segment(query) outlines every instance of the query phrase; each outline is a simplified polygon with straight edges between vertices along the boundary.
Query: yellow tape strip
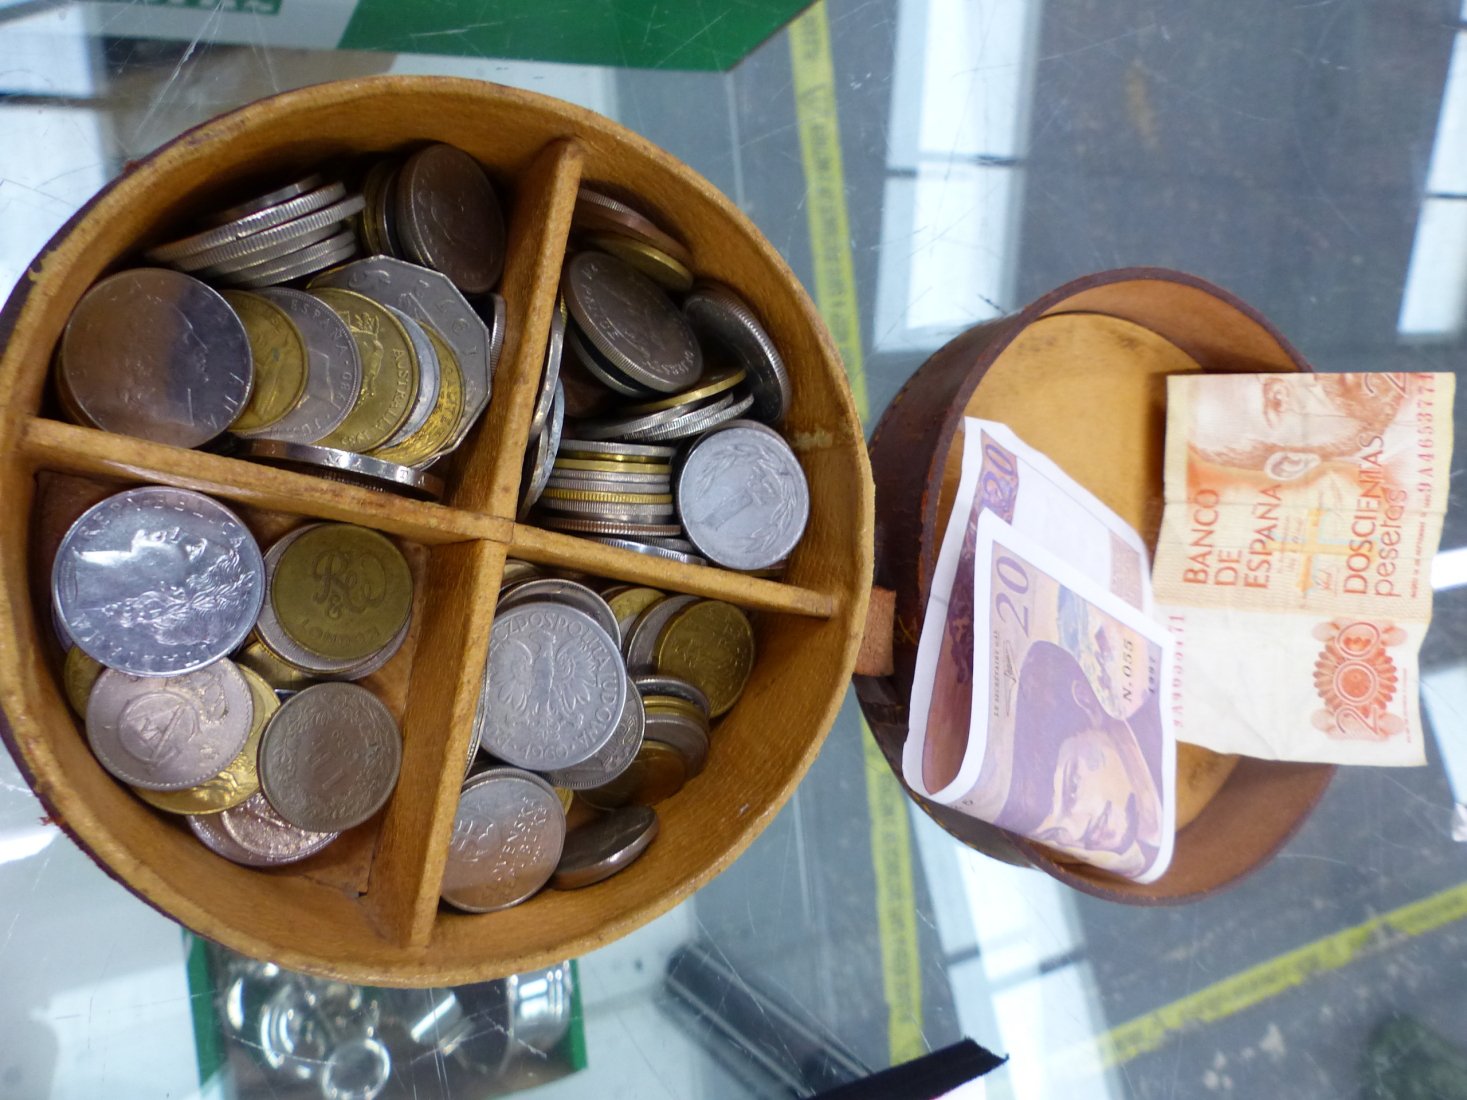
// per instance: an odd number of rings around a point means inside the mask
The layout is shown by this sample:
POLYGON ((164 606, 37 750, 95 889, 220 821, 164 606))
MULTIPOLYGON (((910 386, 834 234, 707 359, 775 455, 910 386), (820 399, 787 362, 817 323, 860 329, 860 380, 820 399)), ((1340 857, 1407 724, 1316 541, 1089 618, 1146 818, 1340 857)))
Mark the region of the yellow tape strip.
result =
POLYGON ((1114 1028, 1100 1039, 1101 1056, 1107 1065, 1117 1065, 1161 1047, 1170 1035, 1188 1026, 1219 1020, 1298 986, 1317 973, 1342 968, 1356 958, 1467 917, 1467 882, 1334 934, 1243 971, 1144 1016, 1114 1028))

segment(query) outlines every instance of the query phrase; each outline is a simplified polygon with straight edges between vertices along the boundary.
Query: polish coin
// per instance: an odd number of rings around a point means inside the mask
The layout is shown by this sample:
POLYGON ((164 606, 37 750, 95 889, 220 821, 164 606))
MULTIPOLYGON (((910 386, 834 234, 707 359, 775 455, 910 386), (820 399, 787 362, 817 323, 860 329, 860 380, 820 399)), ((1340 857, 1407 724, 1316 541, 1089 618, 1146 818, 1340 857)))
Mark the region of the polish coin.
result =
POLYGON ((635 538, 647 536, 677 536, 683 533, 679 524, 655 524, 632 522, 617 522, 563 515, 543 514, 536 520, 540 525, 551 529, 580 534, 635 538))
POLYGON ((590 235, 585 241, 588 247, 611 255, 632 267, 667 291, 680 294, 688 292, 694 285, 693 274, 689 269, 664 252, 644 243, 614 234, 590 235))
POLYGON ((670 478, 672 466, 666 463, 653 462, 589 459, 566 457, 565 445, 569 442, 563 439, 561 451, 554 464, 555 472, 567 476, 589 476, 623 478, 670 478))
POLYGON ((680 594, 668 596, 651 605, 641 613, 628 634, 623 646, 628 672, 635 677, 656 673, 656 644, 663 627, 677 614, 701 599, 696 596, 680 594))
POLYGON ((248 436, 276 423, 292 411, 305 393, 309 362, 304 338, 290 316, 278 306, 265 298, 243 291, 226 291, 223 296, 239 316, 249 336, 254 370, 254 384, 249 402, 230 427, 236 434, 248 436))
POLYGON ((254 378, 250 339, 241 320, 219 293, 199 280, 167 269, 145 268, 121 272, 98 282, 83 295, 66 325, 60 346, 60 372, 71 398, 87 420, 103 430, 182 447, 196 447, 212 439, 228 428, 248 403, 254 378))
POLYGON ((564 401, 562 386, 557 382, 555 395, 545 430, 533 443, 526 456, 526 463, 522 478, 521 500, 516 519, 522 522, 526 519, 548 482, 555 464, 555 458, 563 427, 564 401))
POLYGON ((506 560, 501 579, 501 592, 508 586, 527 580, 536 579, 543 575, 541 569, 532 563, 512 558, 506 560))
POLYGON ((689 540, 710 560, 729 569, 748 570, 767 568, 784 559, 801 539, 809 516, 809 490, 803 470, 788 444, 770 433, 749 428, 730 428, 703 437, 690 448, 676 480, 677 507, 689 540))
POLYGON ((325 303, 307 293, 287 288, 265 288, 255 293, 288 315, 303 338, 308 360, 305 390, 298 403, 280 420, 254 433, 256 437, 303 444, 314 443, 335 431, 351 412, 362 390, 362 364, 355 340, 345 322, 325 303))
POLYGON ((614 522, 618 521, 655 523, 671 519, 675 514, 672 504, 645 505, 635 504, 610 504, 599 502, 571 501, 554 499, 548 500, 541 498, 540 508, 546 512, 585 517, 614 522))
POLYGON ((564 346, 567 319, 566 308, 563 299, 558 299, 553 315, 539 391, 530 426, 530 437, 534 438, 545 428, 558 385, 564 346))
POLYGON ((670 473, 658 473, 586 471, 564 469, 557 464, 552 473, 549 485, 555 487, 589 490, 643 492, 661 493, 670 491, 670 473))
POLYGON ((662 467, 678 453, 674 447, 640 444, 632 444, 608 441, 594 441, 581 438, 564 438, 560 450, 560 456, 570 459, 609 461, 628 463, 649 463, 662 467))
POLYGON ((695 685, 680 678, 663 674, 652 674, 634 677, 634 685, 643 696, 654 695, 668 696, 682 699, 696 706, 706 718, 710 715, 711 705, 707 696, 695 685))
POLYGON ((408 332, 386 308, 362 295, 335 287, 309 291, 336 312, 350 329, 362 360, 363 386, 357 404, 335 431, 317 442, 324 447, 360 453, 384 445, 406 421, 418 394, 418 368, 408 332))
POLYGON ((619 641, 619 630, 616 616, 606 601, 590 588, 577 582, 558 578, 544 578, 525 581, 501 593, 496 609, 496 614, 528 602, 550 601, 576 608, 591 617, 614 642, 619 641))
POLYGON ((683 312, 699 338, 728 354, 747 371, 755 402, 751 414, 755 419, 771 424, 779 424, 788 410, 792 399, 790 379, 777 348, 750 306, 736 293, 722 284, 706 281, 700 283, 683 302, 683 312))
POLYGON ((281 628, 301 647, 330 661, 362 661, 383 649, 407 622, 413 605, 413 575, 400 551, 384 535, 366 528, 345 524, 321 524, 302 533, 283 550, 270 576, 270 603, 281 628))
POLYGON ((619 624, 618 641, 623 641, 638 615, 667 594, 649 587, 628 587, 614 595, 603 594, 619 624))
POLYGON ((168 263, 196 253, 290 221, 340 201, 346 197, 346 189, 341 183, 334 183, 302 194, 285 202, 270 206, 197 234, 154 247, 143 254, 150 262, 168 263))
POLYGON ((57 552, 51 581, 54 607, 77 645, 102 665, 138 676, 172 676, 208 666, 239 647, 257 619, 265 591, 264 564, 254 537, 233 512, 207 496, 187 490, 145 486, 115 494, 87 510, 70 528, 57 552))
POLYGON ((588 789, 604 785, 619 776, 635 759, 643 741, 645 722, 645 710, 640 696, 628 679, 627 696, 615 732, 609 741, 589 759, 573 766, 545 772, 546 778, 557 787, 572 790, 588 789))
POLYGON ((744 690, 753 667, 755 652, 753 631, 746 615, 732 604, 715 600, 702 600, 681 610, 659 631, 653 654, 657 673, 682 679, 697 686, 709 699, 711 717, 718 717, 732 708, 744 690))
POLYGON ((167 677, 136 677, 110 668, 102 674, 90 694, 86 725, 88 741, 99 762, 115 777, 132 786, 167 792, 192 787, 218 774, 242 751, 249 737, 254 714, 249 684, 234 664, 226 659, 183 675, 167 677))
POLYGON ((191 815, 188 819, 191 829, 199 840, 218 855, 242 865, 256 867, 278 866, 299 861, 322 850, 338 836, 337 832, 313 833, 288 825, 272 808, 262 793, 257 793, 240 805, 217 814, 191 815))
POLYGON ((579 797, 596 809, 613 810, 629 804, 654 805, 677 793, 686 783, 688 776, 686 760, 675 748, 658 741, 644 740, 632 764, 614 780, 602 786, 578 792, 579 797))
POLYGON ((593 756, 615 734, 629 686, 616 643, 594 619, 575 608, 544 602, 514 607, 494 617, 479 710, 483 726, 481 742, 485 749, 509 764, 539 770, 569 767, 593 756))
POLYGON ((565 266, 562 283, 567 305, 581 332, 612 364, 637 383, 659 393, 673 393, 695 385, 703 372, 703 355, 691 327, 663 291, 639 272, 603 252, 581 252, 572 257, 565 266))
POLYGON ((687 715, 656 707, 644 697, 643 701, 646 712, 646 725, 644 738, 671 746, 683 756, 686 767, 686 775, 689 780, 701 773, 705 765, 709 748, 709 739, 706 727, 687 715))
POLYGON ((565 834, 565 814, 555 790, 536 777, 514 768, 491 768, 467 780, 460 796, 440 891, 444 901, 461 910, 479 913, 504 909, 526 900, 544 886, 554 872, 561 855, 565 834))
POLYGON ((712 398, 705 402, 696 402, 689 405, 678 405, 655 412, 635 415, 622 415, 580 422, 577 426, 578 437, 586 440, 636 438, 641 433, 663 428, 671 423, 685 420, 697 412, 714 412, 729 408, 734 402, 734 395, 724 394, 712 398))
POLYGON ((433 144, 409 156, 396 179, 395 210, 400 242, 408 256, 424 266, 444 273, 466 295, 480 295, 492 290, 502 274, 506 249, 506 229, 500 204, 486 172, 473 157, 449 144, 433 144))
POLYGON ((423 326, 394 306, 382 306, 389 311, 408 333, 418 371, 418 388, 407 418, 383 447, 389 447, 399 444, 422 429, 436 405, 440 383, 440 371, 436 351, 423 326))
POLYGON ((664 253, 686 268, 694 269, 692 256, 683 244, 662 230, 648 218, 626 204, 583 186, 578 193, 573 215, 573 225, 589 232, 607 232, 640 241, 664 253))
POLYGON ((339 832, 365 822, 386 803, 397 783, 402 753, 401 735, 389 710, 373 693, 352 683, 323 683, 305 689, 288 699, 267 725, 260 747, 259 770, 262 790, 274 810, 288 823, 311 832, 339 832))
POLYGON ((63 683, 67 700, 78 715, 85 719, 91 690, 106 667, 73 644, 67 653, 63 671, 63 683))
POLYGON ((630 806, 618 810, 569 832, 565 839, 562 855, 550 882, 551 887, 558 890, 578 889, 606 880, 636 860, 655 840, 659 827, 658 815, 650 807, 630 806))

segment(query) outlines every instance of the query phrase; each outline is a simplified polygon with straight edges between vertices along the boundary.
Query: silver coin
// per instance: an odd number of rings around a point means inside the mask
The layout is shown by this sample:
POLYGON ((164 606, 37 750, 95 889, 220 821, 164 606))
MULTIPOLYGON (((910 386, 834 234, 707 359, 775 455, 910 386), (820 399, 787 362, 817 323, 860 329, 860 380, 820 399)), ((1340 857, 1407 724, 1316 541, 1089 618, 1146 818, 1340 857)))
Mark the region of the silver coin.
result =
POLYGON ((693 329, 658 285, 625 263, 601 252, 586 251, 575 254, 566 264, 561 282, 569 310, 586 339, 617 368, 638 384, 659 393, 675 393, 693 386, 703 373, 703 356, 693 329))
POLYGON ((559 861, 566 832, 564 811, 555 792, 539 778, 514 768, 491 768, 467 780, 461 792, 442 881, 441 896, 449 904, 464 911, 480 913, 504 909, 528 899, 546 884, 559 861))
POLYGON ((628 671, 633 678, 656 673, 655 647, 661 631, 677 613, 699 601, 702 597, 680 594, 668 596, 649 606, 636 620, 623 645, 628 671))
POLYGON ((625 806, 568 833, 560 860, 549 884, 556 890, 577 889, 604 881, 636 860, 652 843, 659 831, 659 818, 651 806, 625 806))
POLYGON ((655 523, 672 519, 675 513, 672 505, 640 505, 552 499, 541 498, 539 508, 544 512, 553 512, 563 515, 581 516, 611 522, 632 522, 655 523))
POLYGON ((318 299, 302 291, 278 287, 261 289, 258 294, 285 312, 295 324, 302 336, 309 357, 305 392, 295 407, 280 420, 251 435, 255 437, 304 444, 313 443, 334 431, 352 411, 360 395, 363 382, 363 369, 358 348, 349 328, 336 312, 318 299))
POLYGON ((673 748, 684 758, 687 778, 691 779, 703 771, 709 750, 709 736, 705 726, 684 715, 658 712, 654 710, 648 710, 646 720, 645 740, 658 741, 673 748))
POLYGON ((671 549, 644 541, 602 536, 586 536, 589 540, 652 557, 694 565, 707 565, 707 560, 697 555, 671 549))
POLYGON ((661 494, 671 492, 671 474, 650 474, 568 470, 553 469, 546 487, 583 491, 625 492, 661 494))
POLYGON ((491 373, 496 369, 502 351, 507 329, 507 302, 498 292, 488 294, 484 300, 489 308, 490 315, 486 322, 491 329, 490 366, 491 373))
POLYGON ((628 685, 617 644, 594 619, 573 607, 541 602, 512 608, 494 617, 479 710, 482 727, 481 743, 488 752, 512 765, 540 770, 565 767, 582 762, 596 753, 614 734, 624 705, 628 685))
POLYGON ((560 365, 563 355, 566 325, 566 310, 563 299, 558 299, 553 314, 540 386, 530 426, 530 434, 532 438, 543 430, 548 420, 556 389, 559 384, 560 365))
POLYGON ((144 253, 145 258, 154 263, 171 263, 194 253, 220 245, 278 225, 340 201, 346 196, 346 189, 341 183, 335 183, 301 195, 286 202, 274 205, 200 233, 155 247, 144 253))
POLYGON ((562 384, 557 380, 554 399, 545 429, 535 441, 526 457, 526 463, 522 478, 522 493, 517 518, 522 523, 529 515, 530 511, 542 494, 550 478, 562 432, 564 416, 564 394, 562 384))
POLYGON ((636 689, 641 695, 664 695, 682 699, 700 708, 706 716, 711 714, 711 705, 705 693, 695 685, 685 680, 664 674, 650 674, 635 676, 633 682, 636 689))
POLYGON ((647 536, 663 536, 674 537, 684 533, 680 524, 656 524, 616 522, 549 513, 539 515, 537 522, 547 528, 585 535, 597 535, 637 539, 647 536))
POLYGON ((326 182, 319 174, 313 174, 305 178, 242 203, 223 210, 204 220, 207 225, 220 225, 243 218, 269 207, 275 206, 322 187, 326 182))
POLYGON ((626 698, 616 729, 611 738, 595 755, 579 764, 545 772, 545 778, 559 788, 570 790, 586 790, 601 786, 617 777, 631 765, 642 745, 645 722, 645 709, 640 696, 628 676, 626 698))
POLYGON ((402 737, 389 710, 371 691, 349 683, 323 683, 303 689, 287 700, 271 718, 260 740, 259 769, 261 788, 273 809, 288 823, 311 832, 339 832, 365 822, 385 804, 396 786, 402 758, 402 737))
POLYGON ((734 404, 733 394, 724 394, 708 399, 640 415, 609 417, 583 421, 578 424, 577 431, 581 438, 590 440, 627 437, 686 418, 695 412, 725 409, 734 404))
POLYGON ((242 322, 217 291, 190 276, 158 267, 124 271, 99 281, 85 293, 73 311, 62 336, 59 367, 69 393, 84 416, 102 430, 182 447, 197 447, 223 432, 247 404, 253 385, 253 362, 248 337, 242 322))
POLYGON ((422 500, 436 501, 442 497, 445 487, 441 479, 425 472, 391 462, 333 448, 271 440, 248 440, 234 453, 236 457, 375 490, 392 492, 422 500))
POLYGON ((688 554, 696 553, 696 547, 686 540, 679 538, 668 538, 651 537, 640 540, 647 544, 688 554))
POLYGON ((233 662, 224 659, 185 675, 166 677, 136 677, 111 669, 104 670, 94 685, 87 705, 86 728, 88 740, 97 759, 110 774, 133 786, 149 790, 176 791, 195 786, 222 772, 239 754, 249 737, 254 711, 249 685, 233 662))
POLYGON ((780 424, 789 408, 792 398, 790 379, 777 349, 750 306, 732 290, 721 284, 706 281, 699 283, 683 302, 682 311, 699 338, 726 350, 745 371, 755 400, 751 413, 755 419, 772 424, 780 424))
POLYGON ((339 225, 361 211, 365 204, 361 197, 353 195, 323 208, 266 230, 195 253, 175 261, 175 266, 186 271, 205 269, 217 269, 219 265, 226 265, 254 257, 233 270, 239 270, 252 265, 266 262, 295 249, 281 249, 284 244, 294 241, 297 249, 323 238, 322 231, 339 225))
POLYGON ((751 406, 754 400, 752 395, 729 395, 735 403, 726 406, 719 403, 687 413, 684 417, 654 428, 624 434, 623 438, 642 440, 666 440, 690 438, 703 433, 725 422, 743 415, 751 406))
POLYGON ((614 367, 597 351, 576 325, 568 324, 564 344, 593 377, 614 392, 626 396, 644 400, 650 396, 654 396, 656 392, 636 383, 614 367))
POLYGON ((334 287, 355 291, 381 304, 393 307, 424 325, 430 326, 456 354, 463 377, 463 414, 451 438, 451 447, 457 447, 487 406, 490 398, 492 373, 505 328, 502 319, 495 327, 486 324, 448 277, 439 272, 392 257, 379 255, 356 261, 325 272, 312 281, 311 287, 334 287))
MULTIPOLYGON (((249 267, 279 258, 336 235, 340 232, 340 222, 332 221, 319 228, 308 232, 300 232, 270 245, 261 247, 240 257, 202 268, 194 272, 199 278, 218 279, 249 267)), ((254 241, 252 236, 239 244, 254 241)))
MULTIPOLYGON (((677 450, 673 447, 594 440, 567 437, 562 440, 559 457, 594 461, 607 456, 636 459, 670 460, 676 456, 677 450)), ((643 463, 627 463, 630 467, 639 468, 643 463)))
POLYGON ((809 516, 809 491, 804 472, 789 445, 773 434, 750 428, 733 428, 707 435, 692 446, 678 475, 676 492, 680 514, 688 537, 706 558, 726 568, 744 570, 767 568, 783 560, 801 539, 809 516))
POLYGON ((137 676, 174 676, 210 665, 240 646, 259 613, 265 590, 264 564, 254 537, 234 513, 209 497, 191 491, 160 487, 144 487, 119 493, 96 504, 75 521, 58 548, 52 572, 52 604, 77 646, 104 665, 137 676))
POLYGON ((574 581, 557 578, 543 578, 520 582, 501 592, 496 608, 496 614, 528 602, 547 601, 565 604, 584 612, 599 624, 613 642, 619 642, 619 631, 614 613, 603 598, 587 586, 574 581))
POLYGON ((419 367, 419 383, 416 397, 407 419, 383 446, 388 447, 398 444, 415 434, 424 426, 437 403, 441 379, 440 367, 436 351, 420 323, 395 306, 383 304, 383 308, 399 321, 407 332, 419 367))
POLYGON ((217 814, 190 815, 188 819, 191 830, 202 843, 217 854, 236 863, 253 867, 277 866, 296 862, 317 853, 337 838, 338 833, 312 833, 289 825, 275 813, 263 795, 258 792, 242 804, 217 814))
POLYGON ((477 295, 490 291, 498 282, 503 271, 507 238, 503 215, 495 190, 482 166, 467 153, 451 145, 440 143, 423 148, 409 157, 397 175, 394 203, 399 240, 407 256, 424 266, 445 273, 464 294, 477 295))
POLYGON ((251 266, 218 278, 225 285, 246 289, 252 289, 289 282, 307 276, 355 256, 358 247, 355 234, 351 229, 346 229, 333 236, 262 264, 251 266))

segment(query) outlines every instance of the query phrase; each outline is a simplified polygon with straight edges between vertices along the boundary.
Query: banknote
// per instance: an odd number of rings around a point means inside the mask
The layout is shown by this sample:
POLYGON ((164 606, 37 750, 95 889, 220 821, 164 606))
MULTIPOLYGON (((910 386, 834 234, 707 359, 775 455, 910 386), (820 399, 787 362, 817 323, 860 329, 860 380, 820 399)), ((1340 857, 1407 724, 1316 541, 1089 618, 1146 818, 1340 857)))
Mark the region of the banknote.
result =
POLYGON ((1432 611, 1431 563, 1438 544, 1449 487, 1454 376, 1446 373, 1197 375, 1169 377, 1164 516, 1153 573, 1157 615, 1177 636, 1177 662, 1169 697, 1179 739, 1220 752, 1283 760, 1385 765, 1425 764, 1417 657, 1432 611))

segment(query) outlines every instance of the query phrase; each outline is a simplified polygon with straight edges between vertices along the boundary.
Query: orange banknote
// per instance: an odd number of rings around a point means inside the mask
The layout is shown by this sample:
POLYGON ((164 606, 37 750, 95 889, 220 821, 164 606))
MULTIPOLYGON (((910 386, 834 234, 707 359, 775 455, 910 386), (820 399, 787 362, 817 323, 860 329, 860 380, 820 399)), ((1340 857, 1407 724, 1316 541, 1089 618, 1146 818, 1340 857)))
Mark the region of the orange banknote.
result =
POLYGON ((1157 616, 1173 630, 1178 645, 1169 697, 1178 738, 1220 752, 1283 760, 1382 765, 1425 764, 1416 659, 1432 610, 1431 569, 1448 497, 1454 379, 1451 373, 1354 374, 1190 375, 1169 377, 1164 516, 1152 574, 1157 616))

